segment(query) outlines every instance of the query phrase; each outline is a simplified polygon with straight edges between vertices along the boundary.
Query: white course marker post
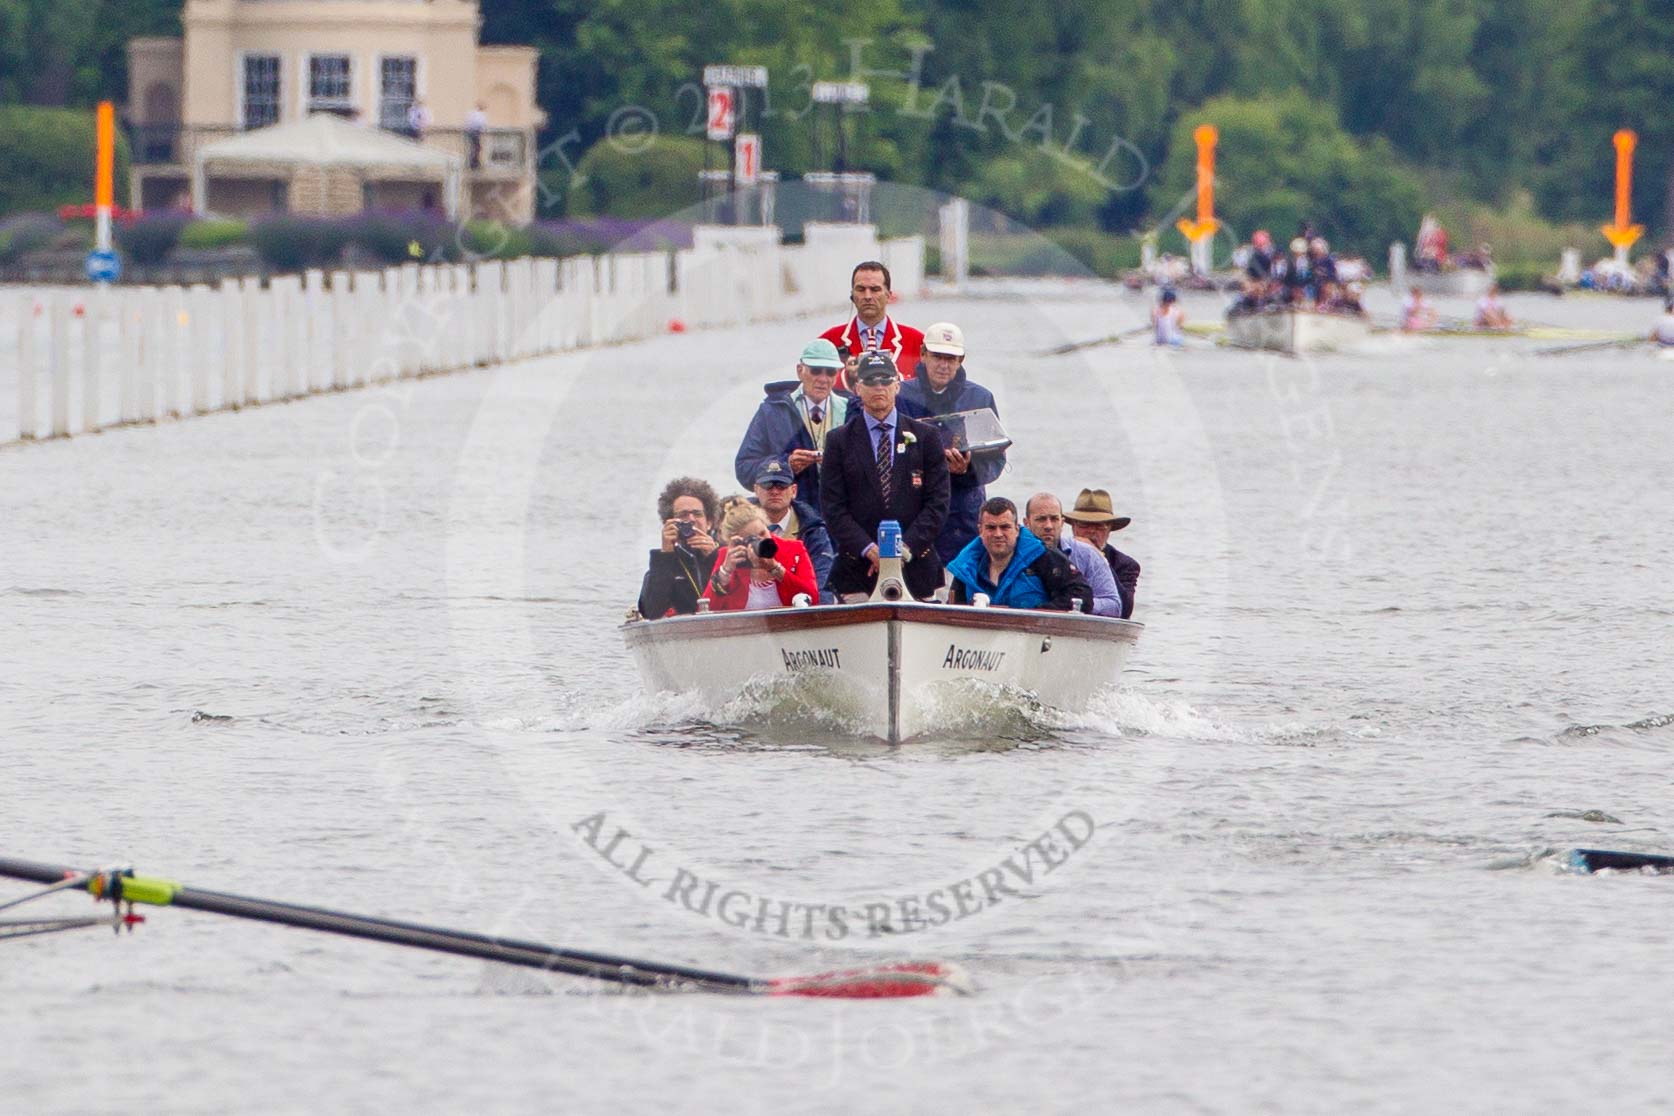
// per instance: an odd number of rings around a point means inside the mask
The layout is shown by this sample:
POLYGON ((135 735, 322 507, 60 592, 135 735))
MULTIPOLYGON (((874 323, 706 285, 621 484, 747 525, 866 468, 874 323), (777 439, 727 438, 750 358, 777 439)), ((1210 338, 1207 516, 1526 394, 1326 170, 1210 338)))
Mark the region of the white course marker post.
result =
POLYGON ((287 304, 287 322, 291 335, 289 348, 290 366, 288 398, 300 398, 310 393, 311 362, 308 301, 302 277, 291 277, 287 304))
POLYGON ((95 432, 101 428, 102 374, 102 322, 104 314, 105 290, 87 292, 83 300, 84 313, 81 318, 82 410, 81 429, 83 433, 95 432))
POLYGON ((221 307, 222 336, 219 357, 221 361, 221 408, 227 411, 241 406, 243 393, 245 349, 242 304, 239 279, 228 278, 221 281, 218 295, 221 307))
POLYGON ((329 298, 331 323, 330 346, 330 387, 335 390, 342 390, 350 384, 349 373, 353 351, 352 336, 353 303, 351 274, 345 270, 336 270, 331 275, 329 298))
POLYGON ((50 321, 50 357, 49 361, 51 400, 51 433, 53 437, 67 436, 70 431, 70 355, 71 335, 70 330, 71 308, 69 295, 51 295, 47 304, 50 321))
POLYGON ((219 340, 215 336, 214 311, 217 307, 208 285, 199 284, 191 287, 188 296, 190 327, 187 333, 192 349, 190 364, 191 376, 191 406, 194 414, 202 415, 211 411, 211 360, 220 347, 219 340))
POLYGON ((326 316, 328 312, 324 291, 325 277, 322 269, 308 269, 304 275, 305 287, 303 325, 307 333, 304 347, 307 357, 303 378, 304 395, 330 384, 329 373, 327 369, 327 347, 330 343, 330 332, 326 316))
POLYGON ((186 299, 186 289, 175 286, 165 289, 164 318, 163 324, 168 357, 164 371, 165 383, 165 412, 171 418, 181 418, 187 413, 186 379, 181 365, 186 364, 187 329, 190 324, 190 315, 186 299))
POLYGON ((290 398, 291 387, 291 359, 292 331, 289 325, 291 278, 277 275, 269 281, 267 301, 271 326, 271 335, 266 342, 271 355, 269 385, 264 401, 290 398))
POLYGON ((18 325, 18 435, 20 440, 34 440, 37 435, 37 369, 35 363, 36 344, 35 297, 30 294, 22 294, 15 301, 18 325))
POLYGON ((118 294, 117 314, 119 322, 119 349, 120 353, 119 388, 119 421, 128 425, 136 420, 138 387, 142 373, 144 303, 138 291, 126 290, 118 294))
POLYGON ((263 398, 263 358, 265 354, 263 336, 268 305, 268 296, 261 284, 260 277, 250 276, 240 282, 243 323, 243 342, 245 349, 244 380, 240 403, 244 405, 258 404, 263 398))

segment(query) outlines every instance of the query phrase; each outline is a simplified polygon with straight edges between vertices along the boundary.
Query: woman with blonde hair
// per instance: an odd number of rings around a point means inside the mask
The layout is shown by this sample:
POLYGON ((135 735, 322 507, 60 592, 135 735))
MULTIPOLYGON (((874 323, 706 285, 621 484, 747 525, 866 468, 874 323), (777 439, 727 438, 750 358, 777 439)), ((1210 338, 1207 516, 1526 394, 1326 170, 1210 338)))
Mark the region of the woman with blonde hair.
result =
POLYGON ((729 507, 722 520, 721 537, 726 546, 719 551, 703 597, 710 601, 712 612, 767 609, 790 606, 798 593, 817 601, 819 591, 810 557, 801 541, 772 535, 761 507, 742 502, 729 507))

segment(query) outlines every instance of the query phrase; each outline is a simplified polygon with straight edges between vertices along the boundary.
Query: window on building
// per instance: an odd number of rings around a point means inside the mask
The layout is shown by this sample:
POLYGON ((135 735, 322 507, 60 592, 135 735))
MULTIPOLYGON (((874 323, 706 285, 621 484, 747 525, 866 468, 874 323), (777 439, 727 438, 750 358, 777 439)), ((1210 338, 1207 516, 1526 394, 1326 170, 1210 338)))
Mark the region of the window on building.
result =
POLYGON ((279 118, 280 96, 280 60, 277 54, 252 54, 244 57, 243 94, 243 128, 250 129, 263 127, 276 123, 279 118))
POLYGON ((308 72, 309 84, 308 108, 310 113, 324 111, 345 114, 352 112, 352 82, 350 57, 345 54, 310 55, 308 72))
POLYGON ((417 94, 416 75, 416 59, 411 57, 386 57, 381 59, 380 80, 379 125, 386 129, 405 132, 409 127, 409 113, 417 94))

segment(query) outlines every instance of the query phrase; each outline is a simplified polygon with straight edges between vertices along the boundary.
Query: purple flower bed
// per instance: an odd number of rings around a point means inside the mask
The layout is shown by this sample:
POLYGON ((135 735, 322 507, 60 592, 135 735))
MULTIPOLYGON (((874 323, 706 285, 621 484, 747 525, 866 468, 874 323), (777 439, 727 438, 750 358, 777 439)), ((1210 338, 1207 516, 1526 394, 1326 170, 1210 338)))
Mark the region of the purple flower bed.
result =
POLYGON ((193 218, 189 213, 177 211, 165 211, 144 214, 134 221, 117 225, 113 231, 115 244, 134 262, 143 265, 154 265, 162 262, 176 246, 183 231, 193 218))
POLYGON ((540 255, 561 256, 610 252, 650 251, 689 248, 692 242, 692 226, 688 223, 669 220, 641 220, 607 217, 592 217, 540 222, 528 228, 534 249, 540 255))
POLYGON ((0 263, 9 262, 24 254, 47 246, 63 229, 62 223, 53 216, 37 213, 23 213, 0 220, 0 263))

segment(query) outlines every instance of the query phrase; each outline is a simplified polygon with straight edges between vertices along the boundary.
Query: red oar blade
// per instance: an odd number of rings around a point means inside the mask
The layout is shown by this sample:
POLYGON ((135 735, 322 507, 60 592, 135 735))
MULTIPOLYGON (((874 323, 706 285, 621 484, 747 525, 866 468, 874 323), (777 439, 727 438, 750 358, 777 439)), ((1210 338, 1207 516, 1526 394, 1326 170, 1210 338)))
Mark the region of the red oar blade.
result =
POLYGON ((970 980, 964 970, 955 965, 938 962, 905 962, 860 969, 829 972, 806 977, 780 978, 767 981, 762 989, 766 995, 861 999, 899 998, 931 995, 941 992, 966 995, 973 991, 970 980))

